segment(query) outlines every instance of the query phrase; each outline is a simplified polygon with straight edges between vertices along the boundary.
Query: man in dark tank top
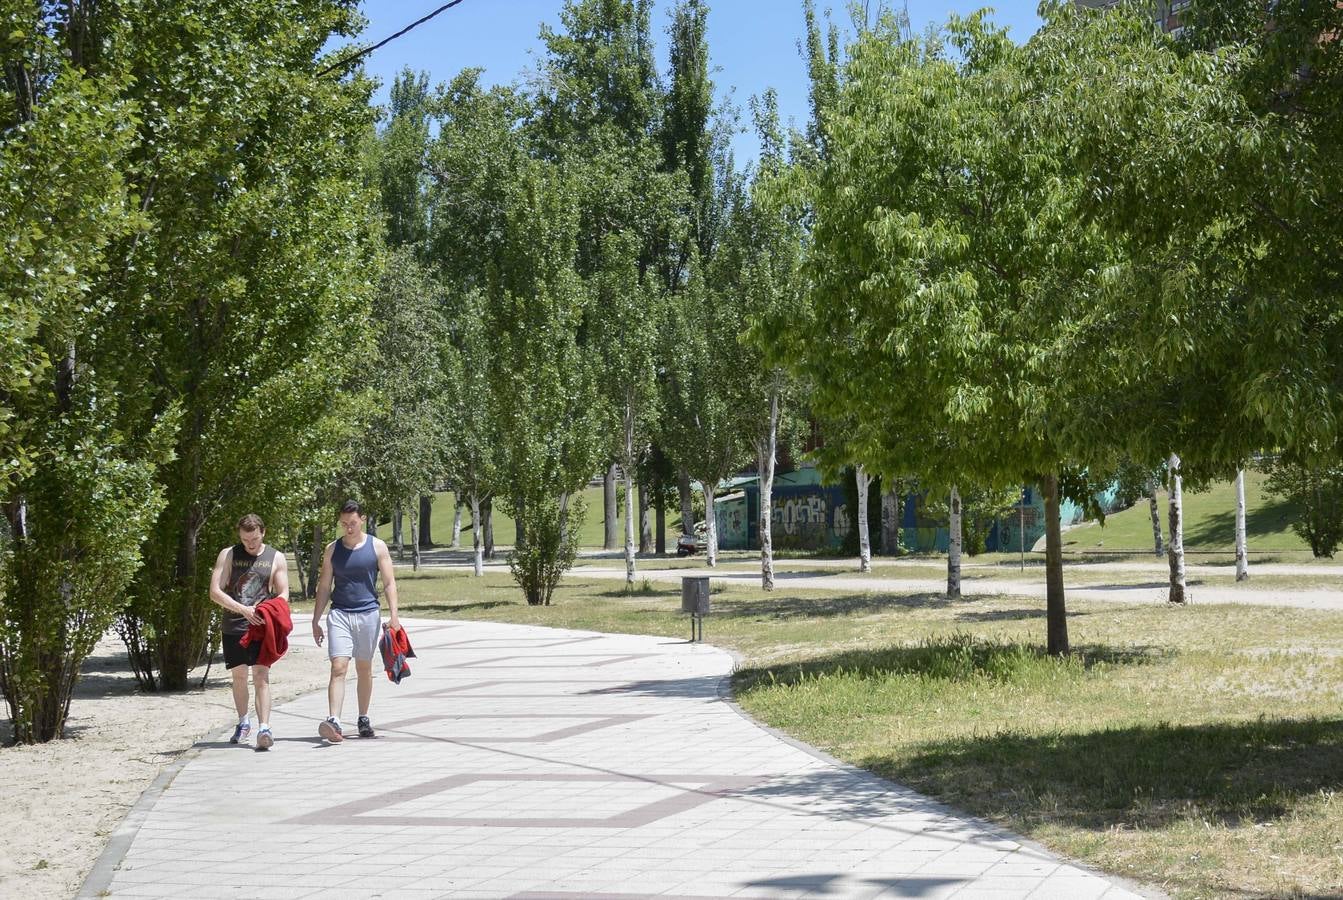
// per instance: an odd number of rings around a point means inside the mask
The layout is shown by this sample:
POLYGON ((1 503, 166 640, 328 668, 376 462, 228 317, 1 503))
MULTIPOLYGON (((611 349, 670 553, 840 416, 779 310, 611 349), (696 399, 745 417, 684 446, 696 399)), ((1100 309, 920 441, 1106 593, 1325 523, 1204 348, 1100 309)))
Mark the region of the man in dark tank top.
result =
POLYGON ((326 547, 318 584, 312 624, 314 640, 320 647, 326 640, 331 668, 328 690, 329 716, 319 726, 319 735, 332 743, 342 742, 345 737, 341 719, 349 661, 354 660, 357 679, 358 714, 357 728, 360 738, 375 737, 368 715, 373 683, 373 660, 377 652, 382 627, 377 584, 380 577, 390 613, 389 626, 394 630, 399 629, 397 589, 391 557, 385 542, 365 532, 365 517, 359 504, 351 499, 342 506, 338 521, 343 536, 326 547), (321 617, 329 601, 331 607, 324 630, 321 617))
POLYGON ((248 647, 241 646, 240 641, 250 625, 259 623, 260 618, 254 607, 270 597, 288 597, 287 563, 284 555, 264 542, 265 530, 263 521, 253 513, 243 517, 238 524, 238 543, 220 551, 211 576, 209 598, 223 608, 223 649, 226 668, 231 672, 234 702, 239 718, 230 742, 243 743, 250 733, 248 678, 250 673, 254 685, 259 728, 256 740, 257 750, 267 750, 274 744, 269 724, 270 700, 269 666, 256 665, 262 642, 256 640, 248 647))

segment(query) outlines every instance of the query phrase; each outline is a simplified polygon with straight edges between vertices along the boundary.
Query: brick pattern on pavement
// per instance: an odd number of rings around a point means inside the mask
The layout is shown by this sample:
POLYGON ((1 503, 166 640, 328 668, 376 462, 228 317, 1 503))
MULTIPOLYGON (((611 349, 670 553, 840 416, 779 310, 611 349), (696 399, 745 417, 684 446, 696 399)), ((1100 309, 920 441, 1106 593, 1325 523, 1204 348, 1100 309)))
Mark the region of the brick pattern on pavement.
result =
MULTIPOLYGON (((1020 839, 874 776, 829 762, 758 727, 719 696, 733 659, 720 649, 666 638, 592 634, 524 626, 404 620, 418 654, 410 679, 393 686, 378 671, 370 714, 380 738, 328 745, 315 735, 326 708, 325 691, 290 702, 272 715, 275 748, 266 754, 209 740, 153 802, 108 884, 85 884, 88 896, 228 898, 364 897, 618 900, 622 898, 1057 898, 1063 900, 1135 897, 1130 889, 1023 843, 1020 839)), ((344 722, 353 723, 354 689, 350 685, 344 722)), ((284 679, 283 661, 272 678, 284 679)))

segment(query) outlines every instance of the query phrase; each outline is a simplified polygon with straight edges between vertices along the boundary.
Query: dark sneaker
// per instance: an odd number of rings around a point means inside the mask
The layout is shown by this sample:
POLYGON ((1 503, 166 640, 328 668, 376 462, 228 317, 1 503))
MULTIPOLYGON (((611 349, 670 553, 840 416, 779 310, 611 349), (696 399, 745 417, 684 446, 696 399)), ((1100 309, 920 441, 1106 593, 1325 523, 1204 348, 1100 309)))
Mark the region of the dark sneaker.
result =
POLYGON ((230 744, 238 744, 245 741, 251 732, 251 728, 250 723, 239 723, 235 728, 233 734, 229 740, 230 744))
POLYGON ((358 733, 361 738, 374 738, 376 735, 367 716, 360 716, 357 721, 358 733))
POLYGON ((265 751, 270 749, 273 744, 273 737, 270 728, 266 727, 259 730, 255 741, 256 749, 260 751, 265 751))
POLYGON ((329 717, 319 724, 319 735, 331 743, 338 743, 344 740, 342 729, 338 721, 333 717, 329 717))

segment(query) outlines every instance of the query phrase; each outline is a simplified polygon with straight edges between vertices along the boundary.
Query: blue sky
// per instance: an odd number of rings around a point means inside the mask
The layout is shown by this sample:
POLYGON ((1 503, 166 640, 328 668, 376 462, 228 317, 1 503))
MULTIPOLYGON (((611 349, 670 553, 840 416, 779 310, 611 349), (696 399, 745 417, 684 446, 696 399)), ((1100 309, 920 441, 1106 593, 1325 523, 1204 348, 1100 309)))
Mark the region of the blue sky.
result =
MULTIPOLYGON (((487 83, 512 83, 537 66, 539 23, 557 24, 563 0, 466 0, 371 55, 366 69, 384 82, 376 100, 384 101, 392 78, 405 66, 428 72, 432 84, 447 81, 465 66, 483 66, 487 83)), ((709 0, 708 34, 716 91, 745 110, 747 99, 771 86, 778 92, 782 118, 801 127, 807 120, 807 81, 797 43, 803 32, 802 0, 709 0)), ((362 6, 370 25, 363 37, 369 42, 379 41, 441 5, 442 0, 365 0, 362 6)), ((944 22, 951 13, 965 14, 989 4, 967 0, 908 0, 908 9, 915 31, 944 22)), ((1000 0, 995 7, 994 21, 1009 28, 1014 39, 1024 41, 1039 27, 1035 0, 1000 0)), ((657 0, 654 21, 661 71, 666 71, 666 22, 673 0, 657 0)), ((845 0, 817 0, 818 11, 830 10, 841 24, 848 21, 845 0)), ((742 136, 734 143, 739 161, 754 157, 754 137, 742 136)))

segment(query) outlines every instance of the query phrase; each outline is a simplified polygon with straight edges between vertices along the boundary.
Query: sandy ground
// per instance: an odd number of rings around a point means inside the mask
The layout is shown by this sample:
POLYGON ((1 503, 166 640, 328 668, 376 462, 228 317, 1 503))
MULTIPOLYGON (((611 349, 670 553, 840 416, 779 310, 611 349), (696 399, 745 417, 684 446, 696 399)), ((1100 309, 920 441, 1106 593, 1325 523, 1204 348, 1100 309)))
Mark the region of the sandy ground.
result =
MULTIPOLYGON (((127 812, 162 769, 201 740, 231 728, 237 720, 222 659, 215 662, 205 686, 180 694, 154 695, 137 692, 121 642, 113 634, 101 642, 85 665, 62 740, 36 746, 0 747, 0 897, 47 898, 72 897, 127 812)), ((274 705, 323 686, 327 678, 326 653, 313 645, 303 617, 289 652, 271 671, 274 705)), ((0 725, 0 743, 10 742, 8 720, 0 725)), ((193 673, 192 683, 199 686, 205 667, 193 673)))

